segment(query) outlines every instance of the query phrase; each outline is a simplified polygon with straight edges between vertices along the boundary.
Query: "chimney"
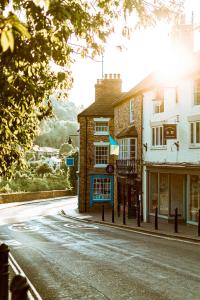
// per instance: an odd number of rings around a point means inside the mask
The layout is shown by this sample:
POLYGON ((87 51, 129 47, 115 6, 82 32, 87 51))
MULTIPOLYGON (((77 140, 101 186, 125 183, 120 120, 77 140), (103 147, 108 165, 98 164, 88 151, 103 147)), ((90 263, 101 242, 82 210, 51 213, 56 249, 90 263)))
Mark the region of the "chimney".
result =
POLYGON ((99 101, 105 99, 111 99, 111 100, 120 94, 121 92, 122 81, 120 77, 120 74, 105 74, 103 79, 98 79, 96 84, 95 85, 95 101, 99 101))
POLYGON ((177 53, 178 54, 192 54, 193 50, 194 39, 193 34, 193 24, 186 24, 185 18, 184 14, 177 19, 172 28, 171 37, 171 39, 173 51, 177 53))

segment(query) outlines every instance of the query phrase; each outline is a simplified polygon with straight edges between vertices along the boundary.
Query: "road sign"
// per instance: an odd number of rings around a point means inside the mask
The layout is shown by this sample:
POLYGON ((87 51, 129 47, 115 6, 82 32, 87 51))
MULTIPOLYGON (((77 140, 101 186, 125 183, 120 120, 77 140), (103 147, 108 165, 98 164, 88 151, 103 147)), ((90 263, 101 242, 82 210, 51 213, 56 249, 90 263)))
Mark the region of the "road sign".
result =
POLYGON ((66 166, 71 167, 69 166, 74 166, 74 158, 66 158, 66 166))

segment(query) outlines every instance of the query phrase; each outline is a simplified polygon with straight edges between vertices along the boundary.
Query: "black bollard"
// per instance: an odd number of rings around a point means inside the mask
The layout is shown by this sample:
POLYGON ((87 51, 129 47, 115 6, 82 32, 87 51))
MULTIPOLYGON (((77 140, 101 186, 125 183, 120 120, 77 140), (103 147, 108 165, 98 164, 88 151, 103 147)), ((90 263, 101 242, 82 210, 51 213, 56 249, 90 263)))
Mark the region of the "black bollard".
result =
POLYGON ((112 207, 112 222, 113 224, 115 220, 114 219, 114 204, 112 207))
POLYGON ((200 210, 199 208, 198 219, 198 236, 200 236, 200 210))
POLYGON ((26 300, 28 299, 27 294, 29 289, 29 285, 26 278, 20 275, 16 275, 12 280, 11 284, 10 285, 10 290, 12 295, 11 300, 26 300))
POLYGON ((137 226, 140 227, 141 226, 140 221, 140 201, 138 201, 137 206, 137 226))
POLYGON ((105 220, 104 215, 104 205, 102 205, 102 221, 104 221, 105 220))
POLYGON ((174 232, 177 233, 178 233, 178 208, 175 209, 175 214, 174 227, 174 232))
POLYGON ((0 299, 7 300, 8 300, 8 287, 9 271, 8 273, 9 266, 8 261, 9 253, 9 249, 7 245, 5 244, 1 244, 0 247, 0 299))
POLYGON ((124 198, 123 207, 123 225, 126 225, 126 211, 125 200, 124 198))
POLYGON ((158 209, 156 206, 155 211, 155 230, 158 230, 158 209))

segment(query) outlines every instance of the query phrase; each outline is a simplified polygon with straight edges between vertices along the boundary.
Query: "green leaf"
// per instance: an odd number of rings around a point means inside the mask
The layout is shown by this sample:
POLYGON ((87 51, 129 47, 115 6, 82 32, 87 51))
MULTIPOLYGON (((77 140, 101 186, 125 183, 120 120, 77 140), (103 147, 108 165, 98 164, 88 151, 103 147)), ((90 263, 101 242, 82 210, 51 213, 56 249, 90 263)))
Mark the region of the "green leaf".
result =
POLYGON ((1 36, 1 44, 3 52, 5 52, 9 47, 9 43, 8 38, 6 34, 5 30, 3 30, 1 36))
POLYGON ((24 36, 29 39, 31 36, 27 29, 23 24, 18 21, 14 23, 14 27, 24 36))
POLYGON ((10 29, 6 31, 7 38, 9 42, 9 46, 11 50, 12 53, 14 50, 14 38, 13 34, 12 29, 10 29))

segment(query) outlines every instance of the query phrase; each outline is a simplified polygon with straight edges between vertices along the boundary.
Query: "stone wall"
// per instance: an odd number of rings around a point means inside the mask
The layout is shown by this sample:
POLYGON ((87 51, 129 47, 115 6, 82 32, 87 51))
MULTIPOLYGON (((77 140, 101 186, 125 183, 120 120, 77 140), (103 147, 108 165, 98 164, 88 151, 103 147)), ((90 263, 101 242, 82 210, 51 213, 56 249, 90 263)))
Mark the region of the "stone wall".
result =
POLYGON ((15 202, 19 202, 35 200, 52 198, 57 197, 71 196, 75 195, 70 191, 62 190, 52 190, 54 191, 50 191, 32 192, 15 193, 7 194, 0 194, 0 204, 7 203, 15 202))

